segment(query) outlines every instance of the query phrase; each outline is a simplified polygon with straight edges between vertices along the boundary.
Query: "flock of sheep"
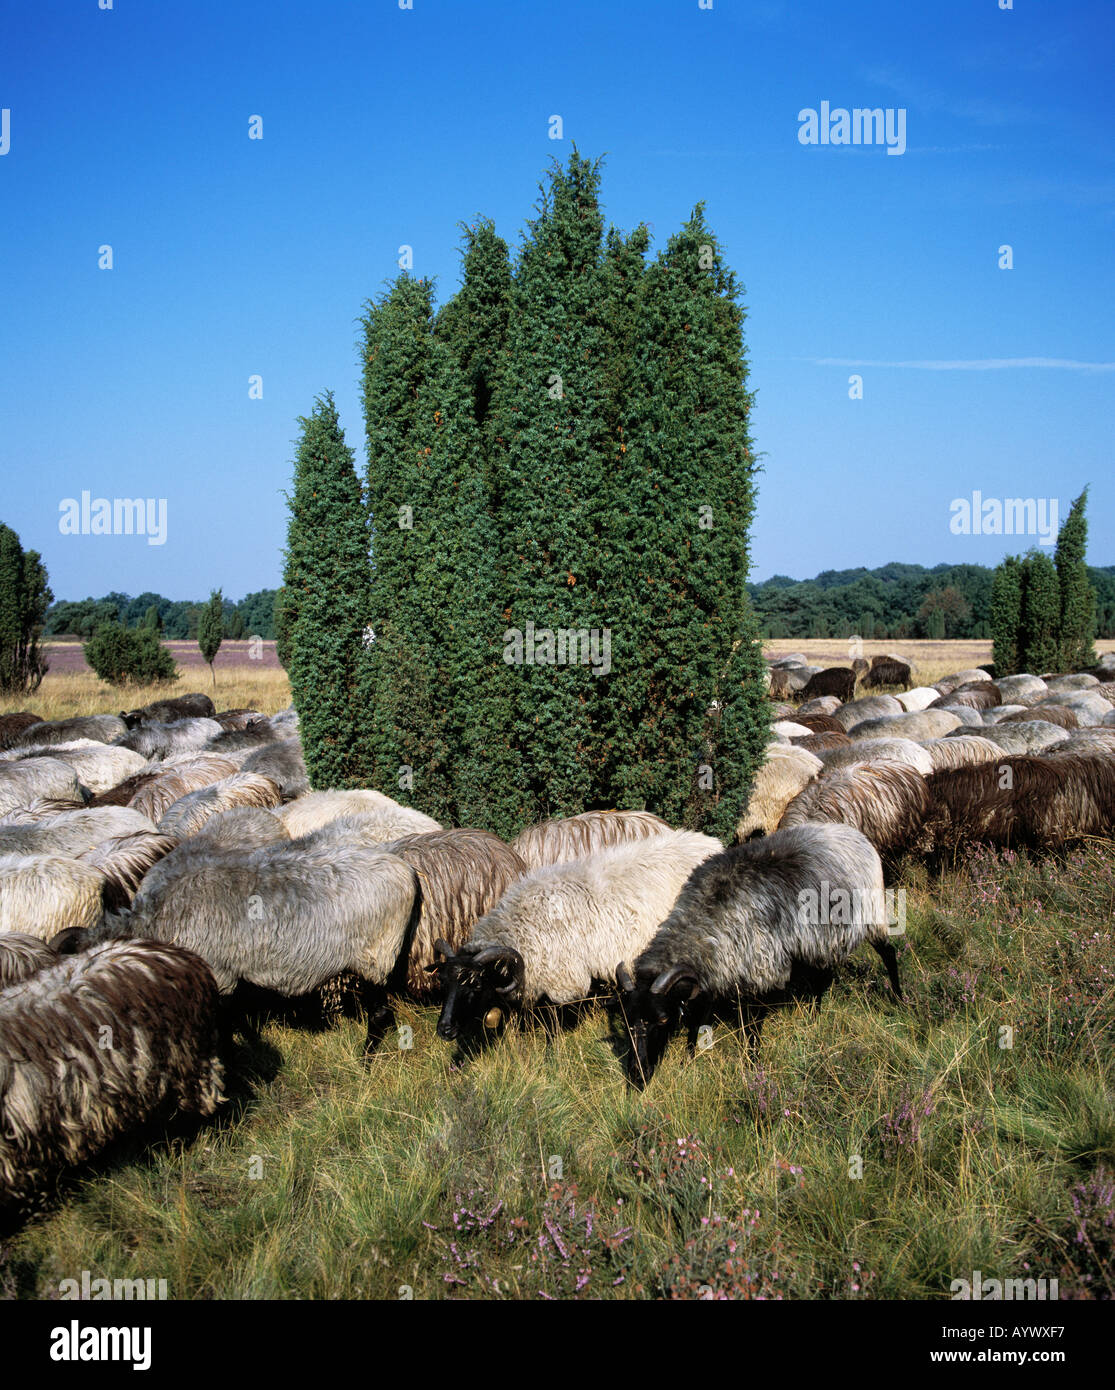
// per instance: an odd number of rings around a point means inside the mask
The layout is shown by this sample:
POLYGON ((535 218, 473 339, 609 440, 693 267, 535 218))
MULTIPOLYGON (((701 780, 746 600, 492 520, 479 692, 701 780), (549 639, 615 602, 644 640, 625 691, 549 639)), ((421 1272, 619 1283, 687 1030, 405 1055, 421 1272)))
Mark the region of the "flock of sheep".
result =
POLYGON ((539 1004, 568 1005, 602 988, 617 995, 630 1040, 629 1079, 645 1085, 675 1028, 696 1031, 719 1005, 738 1009, 754 1046, 767 1010, 792 998, 820 999, 839 965, 862 943, 878 952, 895 995, 902 996, 883 870, 899 854, 947 855, 967 840, 1042 846, 1110 832, 1115 791, 1115 660, 1088 674, 991 678, 969 670, 928 686, 855 698, 856 684, 908 686, 909 666, 890 656, 867 668, 818 670, 793 657, 769 662, 771 693, 794 702, 775 705, 771 741, 731 847, 642 811, 595 811, 526 828, 511 845, 482 830, 447 828, 375 790, 310 791, 292 709, 269 718, 247 709, 217 713, 206 695, 188 695, 124 713, 47 722, 25 713, 0 716, 0 1207, 27 1208, 65 1168, 91 1158, 111 1140, 173 1109, 209 1116, 221 1105, 231 995, 245 982, 290 998, 317 993, 327 1010, 354 988, 367 1017, 366 1052, 391 1028, 394 997, 441 1003, 437 1033, 446 1040, 500 1027, 539 1004))

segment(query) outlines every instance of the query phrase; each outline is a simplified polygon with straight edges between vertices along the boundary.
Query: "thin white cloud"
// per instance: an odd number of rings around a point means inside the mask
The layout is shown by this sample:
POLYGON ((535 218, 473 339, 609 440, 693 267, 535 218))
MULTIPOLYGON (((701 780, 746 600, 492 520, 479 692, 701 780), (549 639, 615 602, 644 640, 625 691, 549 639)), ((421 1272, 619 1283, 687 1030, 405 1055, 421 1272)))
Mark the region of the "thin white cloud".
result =
POLYGON ((1043 357, 1016 358, 960 360, 919 360, 893 361, 835 358, 813 358, 803 359, 819 366, 895 368, 935 371, 976 371, 1018 369, 1058 369, 1091 372, 1115 372, 1115 362, 1091 362, 1043 357))

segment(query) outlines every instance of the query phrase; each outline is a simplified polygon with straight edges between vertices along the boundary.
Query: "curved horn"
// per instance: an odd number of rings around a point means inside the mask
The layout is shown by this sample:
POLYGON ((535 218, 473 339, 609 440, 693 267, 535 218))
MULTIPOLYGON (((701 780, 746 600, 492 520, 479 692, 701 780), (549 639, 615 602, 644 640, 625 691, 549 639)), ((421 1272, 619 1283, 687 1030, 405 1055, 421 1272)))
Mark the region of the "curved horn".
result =
POLYGON ((632 993, 635 989, 635 982, 629 967, 626 962, 620 962, 616 969, 615 976, 617 984, 621 991, 625 993, 632 993))
POLYGON ((660 974, 650 987, 650 993, 656 996, 667 995, 680 984, 684 983, 692 986, 686 998, 687 1002, 695 998, 700 988, 699 982, 692 968, 684 965, 675 965, 660 974))
POLYGON ((448 960, 452 958, 453 952, 449 943, 442 938, 438 938, 434 943, 433 949, 435 960, 439 955, 444 956, 448 960))
POLYGON ((496 992, 507 997, 522 993, 525 979, 525 966, 522 956, 511 947, 501 946, 490 946, 481 951, 473 960, 472 965, 477 968, 483 968, 496 963, 506 967, 512 977, 508 985, 496 986, 496 992))

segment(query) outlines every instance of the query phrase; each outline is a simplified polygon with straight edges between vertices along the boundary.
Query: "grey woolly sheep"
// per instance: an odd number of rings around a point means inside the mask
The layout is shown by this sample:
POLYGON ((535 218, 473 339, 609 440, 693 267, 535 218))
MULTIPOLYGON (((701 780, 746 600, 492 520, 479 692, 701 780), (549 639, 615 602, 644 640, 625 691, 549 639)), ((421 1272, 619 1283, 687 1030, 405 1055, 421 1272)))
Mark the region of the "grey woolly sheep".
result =
POLYGON ((160 761, 170 754, 203 750, 222 732, 220 724, 210 718, 188 718, 165 724, 146 724, 135 727, 117 742, 117 746, 131 749, 150 761, 160 761))
POLYGON ((909 738, 879 739, 867 739, 859 740, 853 737, 849 745, 825 751, 821 756, 826 773, 855 763, 864 762, 878 763, 887 762, 906 765, 926 776, 932 769, 932 760, 922 745, 909 738))
POLYGON ((156 824, 160 832, 181 840, 197 832, 212 815, 239 806, 273 807, 280 804, 281 798, 278 786, 270 778, 252 773, 239 772, 222 780, 189 792, 172 804, 156 824))
POLYGON ((10 811, 0 818, 0 827, 37 825, 54 819, 68 812, 86 809, 86 803, 81 800, 72 800, 60 798, 38 798, 26 806, 10 811))
POLYGON ((0 931, 25 933, 48 942, 67 927, 90 928, 102 921, 107 880, 101 870, 71 857, 55 854, 0 856, 0 931))
POLYGON ((0 992, 29 978, 40 970, 60 961, 61 957, 48 943, 25 933, 7 932, 0 934, 0 992))
POLYGON ((819 756, 835 748, 849 746, 852 741, 848 735, 841 732, 826 731, 799 738, 793 740, 793 746, 819 756))
POLYGON ((1005 752, 1012 754, 1020 754, 1041 752, 1066 739, 1069 732, 1056 725, 1039 719, 1015 723, 1006 722, 984 727, 979 735, 994 742, 1005 752))
POLYGON ((413 868, 418 878, 420 905, 407 960, 407 993, 421 1001, 437 995, 439 984, 435 970, 435 942, 440 939, 455 951, 467 941, 477 922, 496 906, 509 886, 528 873, 527 865, 512 848, 490 833, 471 829, 453 829, 408 836, 382 846, 402 859, 413 868))
POLYGON ((797 713, 793 717, 800 720, 803 716, 810 715, 824 716, 829 715, 835 710, 839 708, 842 702, 838 696, 830 695, 810 699, 806 701, 798 708, 797 713))
POLYGON ((649 837, 671 829, 666 822, 650 812, 604 810, 586 812, 566 818, 555 818, 525 828, 510 845, 531 870, 576 859, 609 847, 649 837))
POLYGON ((633 1080, 646 1084, 684 1010, 690 1022, 691 1042, 718 1002, 739 1001, 750 1044, 756 1046, 765 1013, 773 1006, 801 996, 819 1000, 831 982, 834 970, 862 943, 869 943, 884 961, 895 996, 901 997, 896 955, 888 933, 882 866, 878 852, 860 832, 846 825, 805 824, 730 849, 705 861, 690 877, 673 908, 631 969, 617 970, 632 1048, 633 1080))
POLYGON ((268 719, 259 719, 248 724, 247 728, 222 731, 206 745, 209 751, 221 754, 228 754, 236 751, 253 750, 270 743, 279 741, 281 734, 268 719))
POLYGON ((366 813, 341 817, 300 838, 297 843, 352 845, 371 847, 388 843, 410 835, 418 835, 443 830, 442 826, 431 818, 409 807, 399 806, 382 808, 366 813))
POLYGON ((276 813, 286 827, 292 839, 298 839, 339 818, 397 808, 400 804, 377 790, 366 789, 317 791, 301 796, 280 808, 276 813))
POLYGON ((990 711, 990 707, 986 710, 979 710, 971 705, 951 703, 958 696, 949 696, 946 703, 928 707, 922 714, 936 714, 942 712, 952 715, 957 721, 957 727, 962 726, 968 727, 973 729, 981 727, 986 723, 984 715, 990 711))
POLYGON ((996 678, 995 682, 1004 703, 1013 703, 1028 705, 1043 697, 1049 693, 1045 682, 1037 676, 1025 673, 996 678))
POLYGON ((94 796, 109 791, 126 779, 137 774, 146 766, 145 759, 138 754, 117 745, 91 744, 87 747, 75 749, 61 748, 54 750, 51 755, 73 767, 80 783, 94 796))
POLYGON ((881 738, 907 738, 916 741, 943 736, 962 723, 962 719, 955 714, 941 709, 927 709, 919 712, 880 717, 855 725, 853 735, 856 741, 881 738))
POLYGON ((83 799, 75 770, 67 763, 52 758, 33 758, 23 762, 0 763, 0 815, 29 805, 35 801, 44 798, 75 800, 83 799))
POLYGON ((862 832, 881 855, 892 854, 911 847, 920 831, 929 807, 929 798, 924 776, 913 768, 896 762, 850 764, 830 771, 804 789, 788 806, 778 829, 784 829, 808 823, 825 823, 849 825, 862 832))
POLYGON ((1079 728, 1079 722, 1075 713, 1066 707, 1055 705, 1034 705, 1006 715, 1002 722, 1010 723, 1031 722, 1035 720, 1042 720, 1071 731, 1079 728))
POLYGON ((107 806, 70 811, 30 825, 0 827, 0 854, 45 854, 78 855, 111 837, 145 831, 153 831, 155 827, 150 821, 130 808, 107 806))
POLYGON ((925 741, 921 746, 931 758, 933 772, 980 762, 994 761, 1002 758, 1004 750, 996 743, 980 736, 964 734, 925 741))
POLYGON ((939 694, 946 695, 963 685, 975 682, 987 682, 991 679, 987 671, 977 668, 970 668, 944 677, 933 683, 939 694))
POLYGON ((83 738, 106 744, 116 741, 126 733, 126 727, 123 720, 113 715, 76 716, 56 721, 41 721, 27 728, 16 737, 13 746, 24 746, 32 744, 43 746, 53 744, 64 743, 83 738))
POLYGON ((1049 695, 1085 690, 1098 686, 1100 682, 1095 675, 1085 672, 1079 672, 1055 676, 1046 682, 1049 695))
POLYGON ((982 722, 986 725, 996 724, 1008 719, 1013 715, 1026 713, 1028 707, 1015 704, 1004 704, 999 706, 985 710, 981 712, 982 722))
POLYGON ((297 736, 267 745, 251 752, 240 767, 243 772, 255 772, 269 777, 278 785, 284 801, 290 801, 309 792, 310 786, 300 741, 297 736))
POLYGON ((766 760, 757 772, 747 805, 736 828, 735 841, 740 842, 775 831, 787 804, 821 772, 824 764, 820 757, 799 747, 782 749, 772 745, 767 750, 766 760))
POLYGON ((238 708, 217 712, 211 716, 220 724, 223 731, 242 730, 255 720, 267 718, 259 710, 244 708, 238 708))
POLYGON ((485 1019, 492 1026, 491 1015, 526 1008, 544 1001, 560 1006, 589 995, 594 981, 614 981, 616 962, 631 959, 646 945, 694 868, 723 847, 714 838, 687 831, 667 831, 647 838, 603 849, 585 857, 543 867, 510 885, 494 908, 476 924, 471 940, 456 953, 443 941, 436 942, 445 1001, 437 1027, 440 1038, 454 1040, 461 1029, 485 1019))
POLYGON ((195 760, 175 765, 137 789, 129 803, 132 809, 144 815, 157 824, 174 804, 188 794, 224 780, 237 773, 236 765, 227 759, 203 756, 195 760))
POLYGON ((144 724, 165 724, 189 718, 213 718, 215 713, 213 702, 207 694, 194 692, 153 702, 133 710, 121 713, 120 717, 129 730, 144 724))
POLYGON ((174 1109, 210 1116, 222 1102, 223 1071, 218 1049, 217 992, 205 963, 189 952, 158 943, 133 941, 107 944, 80 956, 64 959, 0 993, 0 1204, 22 1207, 63 1169, 93 1157, 110 1141, 174 1109))
POLYGON ((71 933, 53 943, 65 951, 123 935, 173 942, 195 952, 210 965, 221 994, 230 994, 241 980, 288 997, 310 993, 337 975, 351 973, 363 980, 363 1001, 368 1017, 367 1051, 371 1051, 392 1019, 386 1004, 386 986, 403 949, 416 900, 415 872, 398 857, 380 850, 304 840, 239 851, 181 846, 146 875, 130 911, 109 917, 93 932, 71 933), (175 872, 165 871, 173 858, 175 872))
POLYGON ((234 808, 217 813, 211 817, 182 844, 196 847, 203 844, 218 849, 258 848, 266 844, 288 841, 290 837, 286 827, 275 812, 268 809, 248 806, 234 808))
POLYGON ((177 841, 152 829, 111 837, 75 857, 97 869, 106 877, 107 885, 104 901, 109 910, 115 910, 130 903, 144 876, 152 867, 176 847, 177 841))
POLYGON ((108 790, 93 796, 89 802, 90 808, 108 805, 130 805, 140 790, 158 779, 163 773, 149 770, 151 764, 145 764, 144 769, 108 790))
POLYGON ((873 719, 890 715, 900 715, 904 713, 903 709, 897 698, 889 694, 863 697, 843 705, 832 713, 832 717, 845 732, 851 733, 856 726, 873 719))
MULTIPOLYGON (((1047 697, 1059 707, 1067 708, 1075 714, 1080 727, 1093 727, 1101 725, 1112 707, 1102 694, 1091 690, 1064 693, 1054 697, 1047 697)), ((1039 701, 1033 708, 1039 713, 1043 707, 1043 702, 1039 701)))
POLYGON ((931 687, 915 687, 901 693, 896 697, 903 711, 911 713, 918 712, 928 707, 940 698, 938 691, 931 687))

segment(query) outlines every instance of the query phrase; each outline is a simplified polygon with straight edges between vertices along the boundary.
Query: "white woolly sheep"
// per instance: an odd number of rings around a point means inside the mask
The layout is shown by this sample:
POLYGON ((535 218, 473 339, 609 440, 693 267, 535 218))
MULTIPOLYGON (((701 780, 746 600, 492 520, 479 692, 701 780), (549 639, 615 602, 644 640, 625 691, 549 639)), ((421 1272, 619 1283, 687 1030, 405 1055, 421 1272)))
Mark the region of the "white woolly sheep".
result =
POLYGON ((908 738, 858 740, 854 737, 850 744, 826 750, 819 754, 824 765, 824 775, 855 763, 869 762, 874 763, 886 762, 906 765, 926 776, 932 769, 932 760, 923 745, 908 738))
POLYGON ((530 870, 579 858, 612 846, 643 839, 671 829, 664 820, 650 812, 602 810, 587 812, 564 818, 555 818, 527 827, 516 837, 511 846, 530 870))
POLYGON ((821 772, 824 765, 822 758, 802 748, 781 748, 768 746, 766 760, 757 771, 747 806, 736 828, 735 839, 740 842, 761 834, 774 832, 789 802, 821 772))
POLYGON ((281 807, 276 812, 292 839, 298 839, 337 819, 344 817, 399 807, 399 803, 379 791, 368 789, 317 791, 301 796, 281 807))
POLYGON ((633 959, 651 938, 693 869, 723 848, 717 839, 692 832, 669 831, 641 840, 604 849, 583 858, 541 868, 510 885, 497 905, 476 924, 471 940, 456 953, 439 941, 439 975, 447 995, 437 1027, 438 1035, 450 1041, 466 1026, 484 1019, 492 1026, 492 1012, 518 1010, 544 1001, 561 1006, 588 995, 595 981, 614 981, 617 961, 633 959))
POLYGON ((844 731, 849 733, 857 726, 871 720, 890 715, 900 715, 904 713, 903 708, 898 699, 892 695, 884 694, 863 697, 845 704, 833 712, 831 717, 836 720, 844 731))
POLYGON ((27 806, 41 798, 83 800, 75 769, 67 763, 46 757, 0 764, 0 815, 27 806))
POLYGON ((160 832, 181 840, 197 832, 212 815, 239 806, 272 807, 280 805, 281 797, 278 786, 270 778, 252 773, 239 772, 229 777, 187 793, 172 804, 156 824, 160 832))
POLYGON ((48 942, 66 928, 91 928, 102 921, 107 880, 101 870, 74 858, 61 855, 7 855, 0 857, 0 931, 22 932, 48 942))

